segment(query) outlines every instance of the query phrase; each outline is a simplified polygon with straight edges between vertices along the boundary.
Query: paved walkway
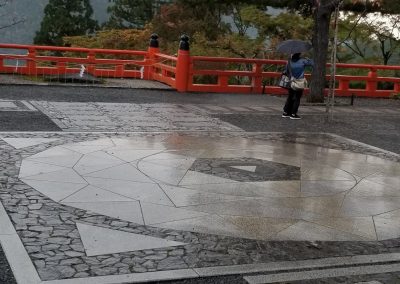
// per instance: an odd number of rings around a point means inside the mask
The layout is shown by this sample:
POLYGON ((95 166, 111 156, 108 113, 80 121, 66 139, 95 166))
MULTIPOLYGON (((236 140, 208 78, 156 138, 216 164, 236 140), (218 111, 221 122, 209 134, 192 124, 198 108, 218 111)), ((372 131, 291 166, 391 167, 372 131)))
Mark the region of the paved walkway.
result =
MULTIPOLYGON (((34 100, 15 99, 15 94, 2 93, 0 111, 12 115, 20 113, 45 115, 60 131, 24 132, 4 131, 0 133, 0 241, 18 283, 140 283, 151 281, 188 279, 181 283, 284 283, 306 280, 331 283, 348 279, 346 283, 373 281, 380 283, 396 283, 400 278, 400 194, 399 189, 400 157, 398 153, 355 141, 339 135, 320 131, 303 131, 299 123, 297 133, 276 131, 296 122, 279 117, 281 98, 262 97, 268 104, 227 104, 222 97, 220 104, 195 103, 198 98, 181 103, 159 102, 72 102, 44 99, 40 89, 33 89, 37 96, 34 100), (249 132, 243 121, 230 123, 232 118, 249 117, 262 116, 266 124, 273 122, 272 116, 280 119, 274 131, 249 132)), ((344 106, 335 108, 336 115, 367 118, 386 117, 396 122, 400 117, 397 108, 386 104, 378 108, 367 105, 354 108, 344 106)), ((324 107, 302 106, 303 121, 324 120, 324 107)), ((232 100, 243 100, 240 95, 232 100)))
POLYGON ((76 81, 68 83, 59 77, 58 80, 46 80, 44 76, 30 77, 21 75, 13 74, 0 74, 0 84, 5 85, 18 85, 22 86, 26 85, 41 86, 65 86, 69 87, 73 86, 82 87, 80 86, 90 87, 113 88, 150 89, 164 90, 168 90, 172 89, 167 85, 156 81, 149 81, 137 79, 109 78, 102 78, 100 82, 96 82, 88 80, 86 81, 82 80, 79 76, 73 77, 76 81))

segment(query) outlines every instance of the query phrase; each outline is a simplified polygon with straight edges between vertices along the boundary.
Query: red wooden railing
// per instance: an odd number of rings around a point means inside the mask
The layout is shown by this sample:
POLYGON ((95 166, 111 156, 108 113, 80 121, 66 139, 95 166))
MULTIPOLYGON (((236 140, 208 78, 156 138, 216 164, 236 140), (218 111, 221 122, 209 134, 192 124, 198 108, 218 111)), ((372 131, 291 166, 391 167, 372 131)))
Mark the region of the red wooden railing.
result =
MULTIPOLYGON (((55 75, 79 73, 83 64, 87 73, 98 77, 137 78, 162 82, 181 92, 203 92, 265 94, 285 94, 286 91, 276 86, 276 80, 280 75, 279 69, 283 69, 286 61, 282 60, 232 58, 197 56, 191 56, 188 50, 179 50, 177 56, 161 54, 158 47, 149 47, 147 51, 139 51, 43 46, 8 44, 0 44, 0 49, 5 51, 0 56, 0 73, 26 74, 31 76, 46 75, 55 75), (201 81, 207 76, 207 84, 201 81)), ((369 97, 388 97, 393 94, 400 94, 400 78, 382 76, 378 74, 383 71, 400 71, 400 66, 369 65, 361 64, 340 64, 336 66, 341 70, 349 70, 356 74, 363 71, 366 75, 337 75, 336 79, 338 83, 336 90, 337 96, 348 96, 353 95, 369 97), (378 88, 378 82, 387 82, 394 88, 382 90, 378 88), (350 89, 351 82, 361 82, 365 87, 358 89, 350 89)), ((329 75, 325 78, 329 81, 329 75)))
POLYGON ((0 44, 0 49, 15 50, 25 50, 26 54, 13 54, 9 52, 0 55, 0 72, 5 73, 15 73, 29 75, 50 75, 72 73, 79 73, 81 69, 81 65, 85 66, 87 72, 95 76, 104 77, 112 77, 141 78, 141 71, 136 67, 147 66, 151 64, 148 56, 149 52, 145 51, 114 50, 61 47, 47 46, 37 46, 10 44, 0 44), (13 64, 8 66, 5 62, 7 60, 13 60, 13 64), (133 59, 106 58, 110 56, 125 58, 129 57, 133 59))

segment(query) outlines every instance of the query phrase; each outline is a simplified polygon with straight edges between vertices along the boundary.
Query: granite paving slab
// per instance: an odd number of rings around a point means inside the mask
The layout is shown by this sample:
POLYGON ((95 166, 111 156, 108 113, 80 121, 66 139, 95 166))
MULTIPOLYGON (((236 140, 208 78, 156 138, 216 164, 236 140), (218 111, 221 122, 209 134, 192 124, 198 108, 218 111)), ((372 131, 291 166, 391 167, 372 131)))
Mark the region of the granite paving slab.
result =
MULTIPOLYGON (((301 191, 296 193, 296 185, 313 180, 313 172, 319 173, 328 180, 338 176, 348 191, 363 178, 340 168, 339 160, 354 161, 355 165, 368 164, 381 164, 380 172, 389 177, 398 174, 400 159, 398 155, 333 135, 316 133, 312 134, 259 133, 247 134, 241 132, 223 133, 204 133, 188 132, 183 134, 169 133, 56 133, 1 133, 1 157, 3 162, 0 167, 0 200, 13 224, 15 230, 39 276, 43 281, 104 276, 133 275, 140 273, 183 271, 194 268, 264 263, 287 260, 301 260, 324 257, 400 252, 399 236, 389 235, 389 240, 384 233, 397 224, 398 214, 379 216, 379 221, 392 220, 392 225, 383 228, 381 240, 369 238, 368 221, 351 216, 347 219, 340 215, 342 211, 326 210, 335 201, 346 200, 346 195, 333 188, 322 196, 309 195, 301 196, 301 191), (165 241, 164 245, 141 250, 117 251, 102 251, 82 239, 82 228, 96 228, 91 231, 115 231, 115 235, 134 240, 139 235, 152 241, 156 239, 165 241), (123 178, 114 176, 118 171, 90 178, 95 173, 111 169, 122 165, 132 167, 144 175, 128 175, 137 190, 136 194, 112 186, 108 187, 106 182, 123 178), (206 164, 194 166, 196 170, 207 165, 218 174, 209 174, 208 170, 192 171, 202 175, 200 179, 183 179, 189 172, 191 158, 209 159, 206 164), (311 239, 293 240, 287 229, 295 224, 309 224, 305 227, 297 226, 297 230, 304 228, 310 233, 310 224, 316 232, 311 239), (278 174, 279 178, 276 182, 259 171, 277 171, 274 163, 286 164, 290 172, 299 166, 301 175, 278 174), (120 214, 112 214, 96 205, 107 204, 104 209, 119 203, 140 204, 142 210, 124 211, 120 214), (28 174, 33 168, 24 169, 24 161, 34 161, 52 166, 59 161, 64 161, 55 172, 45 167, 43 172, 28 174), (166 180, 148 167, 141 170, 141 163, 167 168, 172 173, 182 173, 180 178, 166 180), (5 141, 15 139, 55 139, 17 149, 5 141), (62 158, 71 150, 77 153, 78 162, 74 164, 62 158), (156 195, 143 195, 149 191, 140 186, 159 185, 156 195), (335 232, 332 239, 321 238, 321 228, 335 232), (127 218, 125 212, 143 215, 143 221, 127 218), (231 216, 225 208, 221 215, 217 210, 224 204, 230 204, 231 216), (282 177, 300 179, 283 185, 282 177), (254 173, 253 168, 263 180, 247 179, 254 173), (119 158, 127 149, 131 155, 127 160, 119 158), (169 210, 169 215, 159 214, 154 208, 169 210), (273 160, 266 168, 255 156, 264 161, 273 160), (200 189, 199 185, 212 191, 210 195, 200 189), (268 198, 259 194, 265 186, 268 198), (276 231, 275 237, 267 237, 274 227, 276 231), (145 212, 153 212, 151 223, 145 212), (264 228, 265 231, 255 233, 254 228, 264 228), (180 196, 178 190, 185 191, 185 199, 180 196), (164 216, 171 216, 172 220, 159 220, 164 216), (244 188, 230 186, 243 183, 244 188), (275 191, 280 197, 268 195, 275 191), (258 204, 265 203, 265 207, 254 207, 258 204), (261 216, 259 208, 267 210, 261 216), (275 219, 276 214, 287 217, 275 219), (26 175, 20 178, 21 168, 26 175), (188 213, 201 215, 188 217, 188 213), (324 210, 330 212, 328 219, 324 210), (241 211, 252 213, 235 214, 241 211), (233 181, 228 175, 235 175, 233 181), (92 157, 85 160, 81 157, 92 157)), ((395 212, 397 200, 380 196, 381 206, 395 212)), ((390 181, 370 180, 390 190, 394 190, 390 181)))

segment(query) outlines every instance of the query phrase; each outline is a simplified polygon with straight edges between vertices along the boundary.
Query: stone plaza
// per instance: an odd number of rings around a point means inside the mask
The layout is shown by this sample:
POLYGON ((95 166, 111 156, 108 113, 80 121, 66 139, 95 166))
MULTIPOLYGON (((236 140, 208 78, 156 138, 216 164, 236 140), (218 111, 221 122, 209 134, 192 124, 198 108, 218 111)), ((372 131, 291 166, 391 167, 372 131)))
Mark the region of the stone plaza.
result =
MULTIPOLYGON (((264 97, 265 104, 234 105, 188 102, 86 102, 26 98, 19 99, 0 97, 1 112, 34 114, 38 112, 51 122, 58 131, 4 131, 0 133, 0 241, 17 283, 41 284, 88 283, 140 283, 162 281, 170 283, 252 283, 303 283, 298 281, 317 281, 308 283, 400 283, 400 157, 399 153, 328 131, 304 131, 299 123, 297 131, 284 131, 296 122, 282 118, 274 131, 248 131, 239 123, 231 123, 236 117, 258 114, 270 118, 279 116, 282 98, 264 97)), ((335 108, 335 116, 386 116, 395 121, 399 120, 398 105, 381 107, 365 106, 358 108, 344 106, 335 108)), ((303 106, 303 123, 322 120, 325 114, 322 106, 303 106)), ((167 91, 166 96, 175 96, 174 92, 167 91)))

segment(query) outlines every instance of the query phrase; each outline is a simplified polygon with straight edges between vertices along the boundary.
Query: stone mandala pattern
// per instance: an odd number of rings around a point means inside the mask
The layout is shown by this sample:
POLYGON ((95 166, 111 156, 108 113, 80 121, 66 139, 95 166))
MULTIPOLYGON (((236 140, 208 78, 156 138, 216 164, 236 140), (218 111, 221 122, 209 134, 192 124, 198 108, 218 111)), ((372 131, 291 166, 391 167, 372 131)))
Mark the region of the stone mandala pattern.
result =
MULTIPOLYGON (((106 138, 97 140, 56 146, 22 160, 19 178, 27 184, 53 200, 62 204, 143 225, 172 229, 255 239, 303 240, 316 239, 332 235, 338 240, 365 240, 376 239, 372 218, 391 210, 400 210, 400 205, 388 201, 380 207, 359 207, 360 193, 379 186, 394 190, 393 182, 389 180, 382 181, 384 174, 376 174, 382 167, 377 159, 366 165, 367 156, 348 152, 324 149, 315 146, 297 145, 295 149, 284 143, 269 144, 264 142, 245 147, 239 144, 227 145, 227 140, 217 139, 213 142, 187 138, 177 144, 153 139, 106 138), (345 229, 348 223, 354 224, 353 230, 345 229)), ((242 139, 244 145, 247 139, 242 139)))

